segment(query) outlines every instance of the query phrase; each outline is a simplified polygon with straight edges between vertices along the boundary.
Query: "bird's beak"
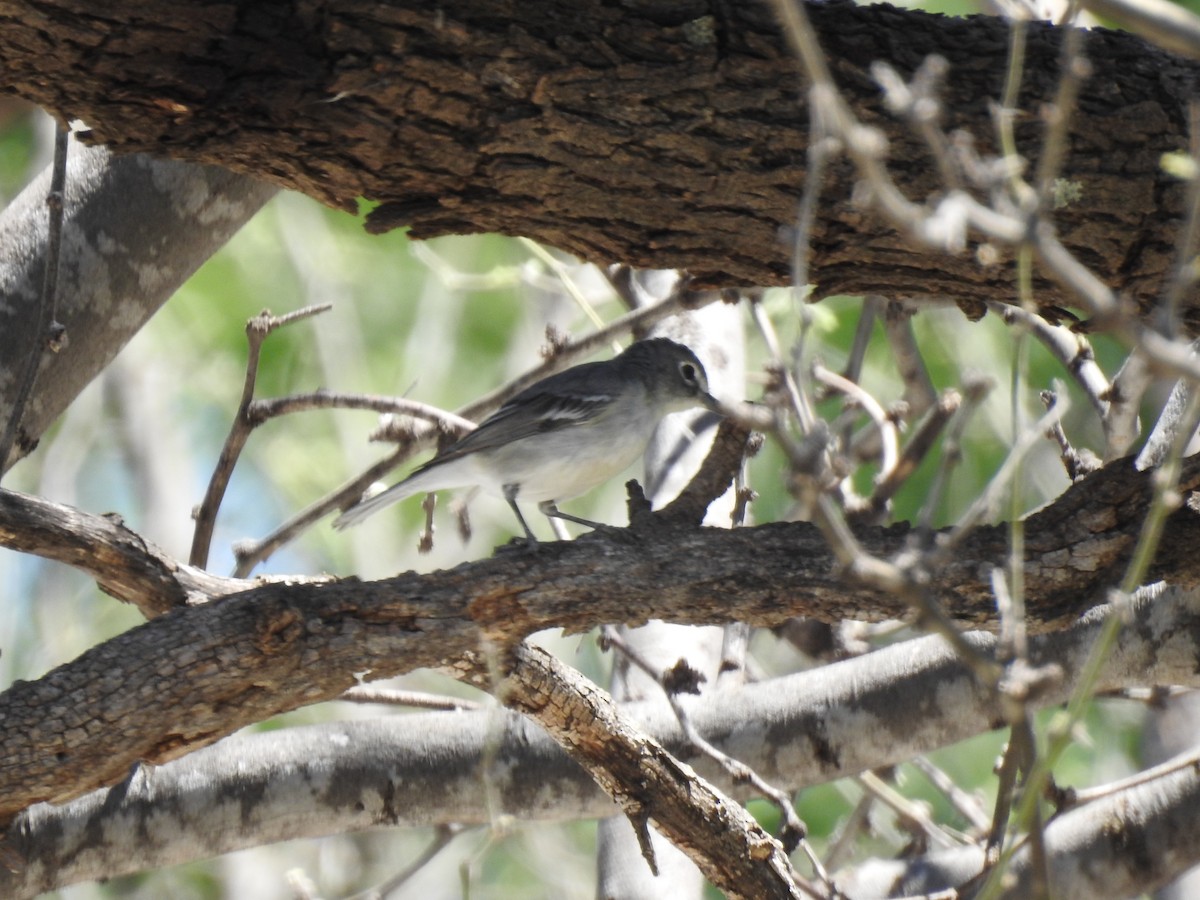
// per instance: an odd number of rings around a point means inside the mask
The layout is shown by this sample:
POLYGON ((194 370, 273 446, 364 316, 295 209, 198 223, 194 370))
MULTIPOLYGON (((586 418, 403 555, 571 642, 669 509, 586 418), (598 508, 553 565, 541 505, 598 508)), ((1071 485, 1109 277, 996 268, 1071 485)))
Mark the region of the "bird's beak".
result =
POLYGON ((713 412, 723 415, 720 401, 708 392, 703 392, 699 394, 698 399, 702 406, 713 412))

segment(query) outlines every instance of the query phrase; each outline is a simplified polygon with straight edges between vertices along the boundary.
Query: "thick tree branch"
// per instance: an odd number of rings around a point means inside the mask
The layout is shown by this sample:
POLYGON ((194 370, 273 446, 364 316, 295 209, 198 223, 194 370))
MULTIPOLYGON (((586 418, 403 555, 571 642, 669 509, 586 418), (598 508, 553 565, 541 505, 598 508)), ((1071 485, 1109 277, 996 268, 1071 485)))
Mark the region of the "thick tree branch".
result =
MULTIPOLYGON (((767 525, 730 531, 676 527, 657 521, 626 535, 591 534, 572 542, 547 544, 534 554, 515 552, 430 575, 405 574, 377 582, 283 583, 253 587, 205 606, 180 608, 94 648, 34 683, 16 683, 0 697, 0 723, 8 734, 0 759, 0 821, 37 800, 62 800, 121 778, 133 761, 163 762, 286 709, 334 698, 354 683, 353 672, 369 671, 378 679, 426 666, 469 672, 480 661, 480 646, 504 651, 535 631, 556 626, 578 632, 606 622, 637 624, 656 617, 693 625, 740 621, 770 627, 799 614, 830 621, 903 617, 909 610, 894 597, 845 584, 837 575, 832 556, 813 526, 805 523, 767 525)), ((1028 616, 1033 629, 1064 624, 1101 601, 1119 581, 1149 500, 1149 476, 1121 460, 1092 475, 1026 521, 1028 616)), ((991 626, 995 619, 989 572, 1007 558, 1006 528, 981 528, 959 545, 954 559, 929 576, 929 589, 950 617, 967 626, 991 626)), ((1200 561, 1191 550, 1200 538, 1200 516, 1185 506, 1168 523, 1174 538, 1158 559, 1155 574, 1183 587, 1200 583, 1200 561)), ((874 554, 890 556, 905 546, 906 528, 862 529, 859 539, 874 554)), ((1200 458, 1185 464, 1179 490, 1200 488, 1200 458)), ((19 495, 10 495, 0 514, 20 503, 19 495)), ((154 589, 155 579, 140 579, 137 587, 154 589)))
MULTIPOLYGON (((491 619, 509 644, 540 628, 571 625, 573 599, 590 592, 591 579, 610 576, 634 593, 633 598, 609 598, 622 615, 577 623, 642 620, 650 616, 636 605, 640 590, 668 589, 667 603, 681 594, 713 612, 724 605, 726 592, 737 597, 746 616, 772 616, 775 596, 799 589, 809 597, 788 599, 790 615, 806 615, 833 622, 849 618, 887 618, 908 612, 896 599, 837 582, 834 559, 812 525, 776 523, 740 530, 730 537, 672 522, 669 507, 629 533, 630 541, 594 534, 572 544, 554 544, 530 559, 504 555, 458 570, 424 577, 467 584, 490 600, 469 615, 483 626, 491 619), (526 587, 503 588, 506 573, 518 585, 529 572, 548 591, 545 608, 528 607, 526 587), (679 562, 692 552, 700 563, 679 562), (552 591, 566 592, 554 601, 552 591)), ((1138 473, 1127 459, 1111 463, 1026 520, 1027 570, 1031 627, 1038 631, 1069 620, 1104 598, 1098 593, 1118 583, 1150 500, 1150 472, 1138 473)), ((119 523, 10 491, 0 491, 0 545, 63 562, 91 574, 112 596, 153 613, 202 597, 212 598, 248 590, 263 582, 215 576, 174 561, 119 523)), ((1007 550, 1007 525, 979 527, 958 545, 955 558, 933 575, 931 588, 950 617, 967 626, 991 626, 995 619, 990 580, 983 568, 1002 559, 1007 550)), ((1189 507, 1172 515, 1170 539, 1160 551, 1154 576, 1185 587, 1200 578, 1200 563, 1188 550, 1200 519, 1189 507)), ((875 556, 889 556, 906 547, 907 525, 859 530, 864 546, 875 556)), ((1200 487, 1200 455, 1184 462, 1179 489, 1184 494, 1200 487)), ((409 575, 383 582, 403 594, 405 582, 419 582, 422 577, 409 575)), ((326 583, 327 577, 301 580, 326 583)))
MULTIPOLYGON (((43 356, 38 384, 25 411, 10 459, 0 461, 3 470, 28 453, 51 423, 189 276, 236 232, 276 191, 271 185, 222 170, 133 156, 114 158, 107 150, 74 146, 69 157, 66 186, 64 236, 61 254, 56 315, 70 336, 66 349, 43 356)), ((0 214, 0 423, 7 422, 18 382, 17 374, 31 347, 44 339, 36 333, 47 229, 45 202, 50 173, 46 172, 0 214)))
MULTIPOLYGON (((1194 751, 1110 787, 1112 794, 1064 812, 1048 821, 1044 837, 1047 865, 1044 897, 1139 897, 1168 885, 1196 863, 1200 850, 1200 778, 1197 774, 1197 759, 1194 751)), ((835 880, 850 897, 897 897, 938 895, 951 888, 958 890, 951 895, 973 899, 979 892, 985 862, 983 848, 970 845, 903 860, 873 860, 835 880)), ((997 896, 1009 900, 1024 900, 1035 895, 1038 865, 1029 843, 1024 843, 1013 856, 997 896)))
MULTIPOLYGON (((85 118, 95 139, 125 151, 153 152, 266 177, 347 210, 359 195, 383 202, 369 221, 374 230, 409 225, 415 237, 479 231, 526 235, 596 261, 688 269, 713 283, 784 283, 790 274, 789 234, 803 180, 808 133, 799 105, 800 77, 766 4, 645 1, 617 6, 600 2, 468 0, 439 4, 312 3, 268 13, 251 0, 208 8, 128 1, 106 4, 101 20, 87 4, 58 0, 51 3, 10 2, 0 9, 0 81, 61 115, 85 118)), ((1198 68, 1131 35, 1096 29, 1082 43, 1097 72, 1083 85, 1061 176, 1077 185, 1079 197, 1055 216, 1061 240, 1110 286, 1150 306, 1168 278, 1184 191, 1158 167, 1162 153, 1187 149, 1186 114, 1198 68)), ((890 7, 835 2, 814 4, 810 13, 839 85, 861 119, 886 130, 892 166, 909 198, 920 204, 943 189, 925 143, 884 111, 869 65, 883 59, 907 77, 933 52, 950 63, 943 105, 946 130, 967 129, 983 153, 994 144, 989 108, 1003 85, 1007 26, 999 19, 937 17, 890 7)), ((981 264, 972 250, 930 265, 889 227, 845 203, 857 178, 848 163, 829 166, 822 209, 812 232, 812 271, 819 293, 879 293, 895 298, 951 295, 970 305, 1014 296, 1011 266, 981 264)), ((1043 128, 1037 113, 1055 94, 1061 35, 1047 25, 1029 27, 1017 136, 1021 152, 1035 158, 1043 128)), ((1056 284, 1038 279, 1039 303, 1072 305, 1056 284)), ((1195 291, 1183 304, 1193 332, 1200 321, 1195 291)))
POLYGON ((73 567, 93 577, 101 589, 115 598, 135 604, 147 619, 191 602, 201 602, 246 589, 248 582, 217 576, 177 561, 129 528, 116 515, 96 516, 16 492, 0 490, 0 545, 17 551, 32 553, 73 567))
MULTIPOLYGON (((611 800, 545 733, 521 716, 485 710, 293 728, 264 734, 241 734, 161 767, 138 766, 123 782, 60 806, 42 804, 29 809, 14 822, 0 848, 22 863, 19 873, 0 872, 0 896, 26 896, 76 883, 164 866, 277 841, 379 827, 489 823, 499 813, 533 821, 593 818, 612 814, 611 800), (173 827, 164 827, 166 810, 174 810, 173 827)), ((925 636, 825 667, 696 698, 689 716, 702 735, 785 789, 797 789, 903 761, 995 728, 1004 718, 995 698, 941 638, 925 636), (921 698, 919 715, 913 716, 913 698, 921 698)), ((1098 685, 1103 692, 1147 684, 1200 685, 1200 624, 1187 591, 1150 592, 1131 604, 1128 623, 1103 668, 1098 685)), ((1055 665, 1064 676, 1030 701, 1036 709, 1062 704, 1069 696, 1111 608, 1101 608, 1067 630, 1036 637, 1031 643, 1031 658, 1037 666, 1055 665)), ((648 734, 723 790, 742 797, 744 789, 687 745, 672 714, 659 702, 623 707, 648 734)), ((968 637, 980 653, 996 652, 995 637, 977 632, 968 637)))
POLYGON ((651 821, 700 868, 710 880, 732 898, 802 898, 786 849, 743 808, 713 788, 622 713, 606 693, 544 651, 522 644, 514 650, 511 672, 499 689, 505 704, 533 718, 563 746, 621 806, 637 833, 646 860, 656 872, 648 831, 651 821))

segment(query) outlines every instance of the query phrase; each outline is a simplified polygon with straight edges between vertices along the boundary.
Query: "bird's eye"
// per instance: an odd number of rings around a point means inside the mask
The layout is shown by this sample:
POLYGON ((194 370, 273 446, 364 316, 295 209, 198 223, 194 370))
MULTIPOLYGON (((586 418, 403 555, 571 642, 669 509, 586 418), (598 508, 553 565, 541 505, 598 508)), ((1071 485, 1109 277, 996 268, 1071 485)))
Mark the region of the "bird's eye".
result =
POLYGON ((681 362, 679 368, 680 373, 685 383, 694 384, 698 381, 697 376, 696 367, 690 363, 686 362, 681 362))

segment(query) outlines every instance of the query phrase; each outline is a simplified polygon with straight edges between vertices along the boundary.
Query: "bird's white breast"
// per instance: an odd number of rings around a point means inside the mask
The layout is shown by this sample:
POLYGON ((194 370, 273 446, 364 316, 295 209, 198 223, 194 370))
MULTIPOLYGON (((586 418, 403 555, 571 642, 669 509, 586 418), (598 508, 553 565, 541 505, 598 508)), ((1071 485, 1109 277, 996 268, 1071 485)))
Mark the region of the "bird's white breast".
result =
POLYGON ((623 471, 642 454, 657 421, 651 417, 631 417, 622 411, 599 422, 537 434, 473 457, 479 485, 491 493, 502 495, 505 484, 516 482, 520 486, 516 499, 527 502, 562 501, 581 495, 623 471), (587 440, 580 441, 580 430, 587 432, 587 440))

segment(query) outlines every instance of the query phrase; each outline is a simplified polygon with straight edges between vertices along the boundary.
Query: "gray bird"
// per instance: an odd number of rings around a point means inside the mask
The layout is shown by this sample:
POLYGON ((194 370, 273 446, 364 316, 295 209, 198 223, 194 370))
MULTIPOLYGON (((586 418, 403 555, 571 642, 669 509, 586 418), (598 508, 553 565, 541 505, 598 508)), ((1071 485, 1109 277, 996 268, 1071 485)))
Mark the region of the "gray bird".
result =
POLYGON ((543 514, 589 525, 596 524, 558 511, 555 503, 581 495, 622 471, 643 453, 655 426, 667 414, 698 406, 716 410, 718 401, 709 393, 705 369, 689 347, 661 338, 639 341, 611 360, 582 364, 543 379, 512 398, 474 430, 390 488, 347 509, 333 523, 336 529, 352 526, 386 506, 418 493, 473 486, 503 497, 516 514, 531 545, 537 543, 518 506, 517 500, 536 502, 543 514))

